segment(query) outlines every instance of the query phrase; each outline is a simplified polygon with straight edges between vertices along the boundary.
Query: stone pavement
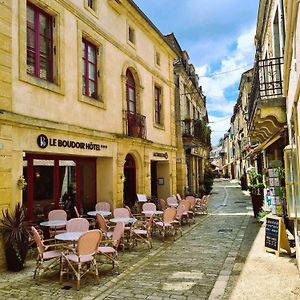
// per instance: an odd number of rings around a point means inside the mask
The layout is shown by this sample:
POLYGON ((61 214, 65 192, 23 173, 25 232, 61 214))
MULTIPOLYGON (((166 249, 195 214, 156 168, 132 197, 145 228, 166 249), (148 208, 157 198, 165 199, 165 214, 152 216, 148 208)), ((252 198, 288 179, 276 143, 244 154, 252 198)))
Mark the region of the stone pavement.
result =
POLYGON ((300 282, 294 258, 286 257, 278 257, 272 253, 265 253, 264 248, 264 226, 253 218, 250 196, 242 192, 237 183, 219 180, 215 182, 213 192, 209 199, 209 215, 196 216, 196 222, 190 226, 184 225, 184 233, 182 237, 178 236, 175 242, 168 238, 164 243, 155 235, 153 239, 153 248, 150 252, 145 245, 140 244, 131 251, 119 251, 120 275, 111 270, 111 265, 100 264, 100 285, 95 284, 93 276, 83 279, 80 291, 76 291, 74 282, 68 280, 59 285, 57 272, 43 274, 39 285, 32 278, 34 267, 34 260, 28 260, 25 270, 18 273, 2 272, 0 278, 0 299, 82 299, 86 300, 95 299, 158 299, 296 299, 300 299, 300 282))

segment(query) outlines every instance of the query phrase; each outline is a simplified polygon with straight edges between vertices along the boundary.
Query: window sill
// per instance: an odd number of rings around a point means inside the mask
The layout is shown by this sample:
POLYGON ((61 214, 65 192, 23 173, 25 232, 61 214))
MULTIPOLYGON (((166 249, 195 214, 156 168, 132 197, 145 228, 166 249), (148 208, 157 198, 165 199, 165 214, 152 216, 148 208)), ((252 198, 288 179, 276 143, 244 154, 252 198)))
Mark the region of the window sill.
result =
MULTIPOLYGON (((82 94, 79 100, 81 102, 97 107, 102 109, 106 109, 106 105, 100 100, 96 99, 83 95, 82 94)), ((101 99, 100 95, 99 98, 101 99)))
POLYGON ((21 72, 20 76, 20 80, 21 80, 25 82, 53 92, 64 95, 64 91, 62 86, 52 82, 44 80, 34 76, 27 73, 23 74, 21 72))
POLYGON ((163 130, 165 129, 165 126, 162 124, 154 123, 154 127, 158 129, 163 130))

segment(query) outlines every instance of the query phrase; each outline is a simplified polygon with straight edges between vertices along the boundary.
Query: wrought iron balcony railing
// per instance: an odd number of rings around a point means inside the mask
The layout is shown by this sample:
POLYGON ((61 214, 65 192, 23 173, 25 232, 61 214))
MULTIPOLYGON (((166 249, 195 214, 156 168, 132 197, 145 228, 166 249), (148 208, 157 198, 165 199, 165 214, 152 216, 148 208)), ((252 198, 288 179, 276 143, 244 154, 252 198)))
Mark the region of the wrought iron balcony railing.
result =
POLYGON ((139 138, 146 139, 146 117, 137 113, 133 113, 128 111, 126 111, 126 121, 127 135, 133 137, 137 137, 139 138))
POLYGON ((249 97, 248 110, 249 116, 251 121, 258 100, 268 100, 272 101, 273 99, 278 98, 283 96, 283 86, 282 73, 283 57, 279 57, 277 58, 273 58, 261 60, 257 61, 254 67, 253 74, 253 78, 251 90, 249 97))
POLYGON ((210 145, 210 135, 211 131, 210 131, 209 127, 207 127, 203 121, 190 119, 187 119, 182 121, 182 134, 184 138, 194 138, 207 145, 210 145))

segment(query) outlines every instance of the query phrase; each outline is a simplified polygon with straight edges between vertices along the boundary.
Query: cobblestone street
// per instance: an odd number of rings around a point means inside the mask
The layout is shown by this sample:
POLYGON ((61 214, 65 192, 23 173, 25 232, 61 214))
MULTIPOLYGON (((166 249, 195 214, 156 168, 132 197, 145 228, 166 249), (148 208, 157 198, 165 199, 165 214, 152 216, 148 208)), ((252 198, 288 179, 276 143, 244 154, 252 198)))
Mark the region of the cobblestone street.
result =
MULTIPOLYGON (((92 276, 82 280, 81 290, 77 292, 73 281, 63 281, 62 286, 59 282, 57 272, 43 274, 39 285, 33 280, 34 260, 28 261, 25 270, 19 273, 2 273, 0 280, 0 299, 8 299, 122 299, 211 299, 222 298, 224 294, 230 295, 230 290, 226 290, 234 264, 239 259, 241 264, 243 259, 238 253, 248 225, 252 226, 251 235, 247 237, 248 242, 243 249, 243 255, 246 256, 260 225, 255 220, 252 215, 251 201, 249 196, 243 194, 239 185, 225 181, 215 182, 213 192, 209 199, 209 215, 196 216, 196 222, 190 226, 184 225, 182 238, 178 235, 174 243, 170 237, 164 243, 155 235, 153 239, 154 245, 150 252, 145 245, 140 244, 131 251, 127 250, 119 252, 120 276, 111 270, 111 265, 100 265, 100 284, 96 285, 92 276)), ((240 271, 234 269, 236 277, 240 271)))

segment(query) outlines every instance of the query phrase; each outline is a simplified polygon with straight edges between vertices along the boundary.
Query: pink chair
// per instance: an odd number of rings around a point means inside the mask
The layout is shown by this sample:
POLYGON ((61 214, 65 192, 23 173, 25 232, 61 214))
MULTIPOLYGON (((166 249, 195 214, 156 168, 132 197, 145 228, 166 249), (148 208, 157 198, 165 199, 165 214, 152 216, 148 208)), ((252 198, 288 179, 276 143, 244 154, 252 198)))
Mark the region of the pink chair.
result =
POLYGON ((132 229, 133 237, 133 245, 137 245, 137 242, 140 241, 147 243, 149 247, 149 251, 152 247, 152 237, 151 239, 152 233, 153 220, 154 218, 152 214, 149 219, 144 222, 142 222, 140 221, 135 224, 134 223, 134 228, 132 229))
MULTIPOLYGON (((51 210, 48 214, 48 220, 51 221, 67 221, 67 212, 61 209, 56 209, 58 210, 51 210)), ((65 226, 58 226, 54 227, 49 227, 49 231, 50 237, 54 237, 57 234, 65 232, 65 226)))
POLYGON ((167 208, 165 209, 162 217, 162 221, 157 222, 155 223, 162 238, 164 240, 165 237, 168 232, 173 236, 173 241, 175 238, 175 228, 173 224, 174 219, 175 221, 176 213, 176 208, 172 207, 171 208, 167 208))
MULTIPOLYGON (((142 207, 142 210, 145 211, 156 211, 157 209, 156 210, 156 205, 154 203, 148 202, 146 203, 144 203, 142 207)), ((146 219, 147 218, 150 218, 151 216, 151 214, 145 214, 146 219)))
POLYGON ((170 207, 175 207, 175 209, 178 205, 178 204, 177 200, 175 196, 171 196, 167 198, 166 201, 167 205, 170 207))
POLYGON ((62 253, 62 256, 60 272, 60 282, 62 282, 62 278, 64 273, 69 273, 69 269, 74 273, 77 280, 77 290, 81 289, 80 288, 80 281, 83 276, 90 272, 94 273, 98 282, 98 270, 96 261, 95 257, 98 252, 98 248, 102 238, 102 234, 100 230, 95 229, 86 232, 79 238, 75 252, 67 253, 62 253), (86 268, 83 267, 86 266, 86 268))
POLYGON ((113 212, 114 219, 115 218, 127 218, 131 217, 130 214, 130 210, 129 210, 126 208, 115 208, 113 212))
POLYGON ((172 223, 175 227, 176 234, 179 229, 180 232, 182 237, 182 221, 184 216, 185 210, 185 206, 183 204, 179 204, 176 210, 176 214, 175 219, 172 223))
POLYGON ((31 229, 32 235, 37 247, 37 253, 38 251, 36 262, 36 267, 34 273, 34 277, 35 279, 37 275, 38 276, 38 280, 40 279, 40 275, 44 272, 50 270, 56 266, 60 265, 59 264, 62 251, 58 249, 61 245, 59 244, 55 244, 55 240, 53 239, 42 240, 42 239, 39 233, 36 228, 32 226, 31 229))
POLYGON ((110 203, 106 202, 97 202, 95 206, 95 210, 98 211, 96 210, 101 211, 110 211, 111 205, 110 207, 110 203))
POLYGON ((162 198, 160 198, 159 201, 159 205, 161 210, 165 210, 167 207, 166 201, 162 198))
POLYGON ((89 229, 90 224, 89 223, 85 218, 73 218, 69 220, 68 219, 66 226, 66 231, 69 232, 87 232, 89 229))
POLYGON ((107 222, 103 216, 99 214, 96 214, 96 222, 98 226, 98 228, 102 231, 104 238, 111 238, 112 236, 113 231, 110 231, 110 227, 108 226, 107 222))
POLYGON ((117 271, 119 274, 119 264, 117 260, 116 261, 118 253, 117 251, 121 241, 124 235, 124 223, 117 223, 114 229, 111 240, 106 240, 104 241, 105 245, 98 248, 98 253, 105 256, 106 258, 112 262, 112 264, 113 268, 117 267, 117 271), (108 245, 111 244, 111 246, 108 245))

